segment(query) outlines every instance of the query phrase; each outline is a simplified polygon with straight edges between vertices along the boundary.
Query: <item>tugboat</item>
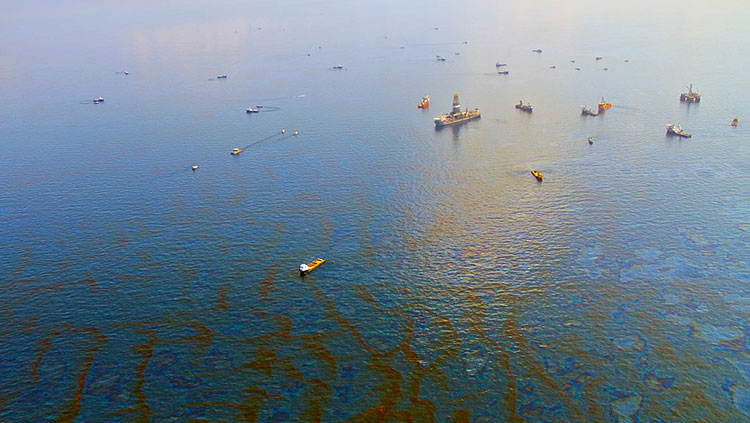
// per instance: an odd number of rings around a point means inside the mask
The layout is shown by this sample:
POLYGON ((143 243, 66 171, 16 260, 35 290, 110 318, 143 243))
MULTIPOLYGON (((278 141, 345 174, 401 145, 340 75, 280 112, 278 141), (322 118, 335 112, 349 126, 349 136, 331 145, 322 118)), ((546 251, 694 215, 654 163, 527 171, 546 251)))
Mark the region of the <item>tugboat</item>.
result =
POLYGON ((700 102, 701 98, 701 96, 698 92, 697 90, 693 92, 693 84, 688 85, 688 92, 680 94, 680 101, 682 102, 686 102, 693 103, 700 102))
POLYGON ((519 103, 515 105, 515 108, 529 113, 533 112, 533 105, 530 103, 523 104, 522 100, 519 100, 519 103))
POLYGON ((582 112, 581 110, 582 115, 587 116, 597 116, 599 115, 598 111, 593 111, 595 110, 591 109, 584 105, 585 106, 581 106, 582 112))
POLYGON ((598 110, 600 113, 612 107, 612 104, 605 101, 603 96, 601 100, 598 104, 598 110))
POLYGON ((531 174, 540 182, 543 180, 543 176, 542 173, 535 170, 531 170, 531 174))
POLYGON ((480 109, 476 108, 472 110, 461 111, 458 94, 456 93, 453 98, 453 104, 451 112, 447 114, 444 114, 434 118, 435 127, 441 127, 465 122, 474 119, 481 117, 480 109))
POLYGON ((735 127, 738 126, 738 117, 736 117, 732 120, 731 125, 731 126, 735 127))
POLYGON ((693 136, 692 135, 684 131, 679 124, 668 124, 667 123, 666 128, 667 135, 674 135, 685 138, 690 138, 693 136))
POLYGON ((300 264, 299 268, 300 276, 303 276, 308 273, 316 269, 321 265, 327 260, 320 258, 318 258, 306 264, 300 264))
POLYGON ((542 49, 536 49, 532 50, 532 52, 538 53, 542 53, 542 49))
POLYGON ((250 114, 251 113, 259 113, 260 111, 259 109, 250 107, 246 109, 246 113, 250 114))
POLYGON ((417 107, 422 109, 429 108, 429 106, 430 100, 429 95, 425 95, 419 103, 417 107))
POLYGON ((230 153, 232 155, 237 155, 244 151, 244 149, 238 148, 233 148, 230 153))

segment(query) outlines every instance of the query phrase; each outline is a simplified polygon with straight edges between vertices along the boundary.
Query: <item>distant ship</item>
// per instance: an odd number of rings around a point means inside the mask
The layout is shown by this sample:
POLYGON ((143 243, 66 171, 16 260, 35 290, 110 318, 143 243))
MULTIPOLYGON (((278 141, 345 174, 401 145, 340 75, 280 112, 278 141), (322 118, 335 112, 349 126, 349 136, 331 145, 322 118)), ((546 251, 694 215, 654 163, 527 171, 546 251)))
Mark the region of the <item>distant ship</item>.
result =
POLYGON ((582 115, 594 116, 598 116, 599 114, 599 112, 591 109, 584 105, 585 106, 581 106, 581 110, 582 115))
POLYGON ((526 112, 532 112, 533 110, 533 105, 530 103, 524 103, 521 99, 518 104, 515 105, 515 108, 526 112))
POLYGON ((680 101, 683 102, 700 102, 701 96, 698 92, 697 90, 693 92, 693 86, 691 83, 688 87, 688 92, 680 94, 680 101))
POLYGON ((692 135, 684 131, 679 124, 668 124, 667 123, 666 128, 667 135, 674 135, 685 138, 690 138, 693 136, 692 135))
POLYGON ((430 107, 429 106, 430 100, 429 95, 425 95, 420 102, 417 107, 422 109, 430 107))
POLYGON ((458 94, 454 94, 452 110, 449 114, 445 114, 434 118, 435 127, 441 127, 465 122, 473 119, 480 118, 481 114, 478 108, 471 110, 461 111, 458 94))
POLYGON ((602 97, 602 99, 598 104, 598 111, 601 112, 602 112, 612 107, 612 103, 609 103, 604 100, 604 97, 602 97))

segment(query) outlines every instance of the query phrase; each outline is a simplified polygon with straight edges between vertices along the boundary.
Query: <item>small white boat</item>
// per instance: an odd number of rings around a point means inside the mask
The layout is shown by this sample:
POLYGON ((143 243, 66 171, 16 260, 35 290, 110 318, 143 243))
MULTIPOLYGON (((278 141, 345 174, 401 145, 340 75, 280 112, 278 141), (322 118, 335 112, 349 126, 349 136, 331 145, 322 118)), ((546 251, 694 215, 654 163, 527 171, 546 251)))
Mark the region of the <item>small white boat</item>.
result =
POLYGON ((343 69, 343 65, 336 65, 332 67, 332 69, 337 70, 341 70, 343 69))
POLYGON ((504 63, 497 62, 496 64, 496 68, 498 68, 506 66, 508 65, 505 63, 504 63))
POLYGON ((194 165, 190 168, 194 171, 196 171, 199 167, 198 165, 194 165))
POLYGON ((441 56, 436 56, 436 60, 438 61, 445 62, 446 60, 446 58, 441 56))
POLYGON ((103 97, 100 97, 93 99, 93 103, 96 104, 98 104, 104 102, 104 98, 103 97))
POLYGON ((261 111, 258 109, 254 109, 251 107, 250 107, 246 109, 246 113, 250 114, 251 113, 258 113, 261 111))
POLYGON ((223 75, 219 75, 218 74, 217 79, 227 79, 227 75, 225 74, 221 74, 223 75))
POLYGON ((536 49, 532 50, 532 52, 538 53, 542 53, 542 49, 536 49))
POLYGON ((505 69, 505 70, 498 71, 498 74, 503 75, 507 75, 509 74, 509 70, 505 69))

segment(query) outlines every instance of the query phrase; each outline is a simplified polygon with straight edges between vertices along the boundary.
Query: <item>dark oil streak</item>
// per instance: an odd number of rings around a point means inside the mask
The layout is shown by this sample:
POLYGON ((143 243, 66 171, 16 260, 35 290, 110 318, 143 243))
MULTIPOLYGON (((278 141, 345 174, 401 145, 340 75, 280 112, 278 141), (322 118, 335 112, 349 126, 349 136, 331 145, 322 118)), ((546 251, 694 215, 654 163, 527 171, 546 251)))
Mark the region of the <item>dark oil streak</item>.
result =
MULTIPOLYGON (((379 410, 384 417, 387 413, 390 417, 398 418, 403 421, 412 421, 415 415, 426 421, 434 419, 435 407, 429 400, 419 400, 421 381, 430 369, 422 369, 419 363, 418 356, 411 346, 414 335, 414 319, 407 315, 401 310, 396 309, 392 310, 383 309, 365 287, 360 285, 355 285, 358 294, 365 302, 369 302, 380 312, 386 314, 397 314, 409 322, 408 327, 404 336, 404 341, 392 350, 383 355, 388 357, 393 356, 397 351, 401 351, 412 366, 412 374, 402 375, 405 380, 403 390, 412 404, 415 412, 396 412, 388 413, 395 405, 402 388, 400 384, 395 388, 395 394, 391 390, 391 396, 387 399, 392 400, 392 404, 382 404, 379 410)), ((388 369, 395 371, 392 367, 388 366, 388 369)))
POLYGON ((142 390, 145 380, 144 372, 149 362, 153 355, 153 347, 158 341, 155 332, 144 329, 137 329, 137 332, 146 334, 149 338, 148 342, 134 346, 134 352, 144 357, 136 368, 136 381, 133 389, 133 393, 137 400, 138 407, 140 411, 139 415, 136 421, 141 422, 148 422, 152 413, 146 401, 146 397, 142 390))
MULTIPOLYGON (((477 323, 485 321, 486 308, 480 299, 470 293, 468 300, 474 303, 479 310, 477 314, 477 320, 469 319, 474 329, 483 341, 493 346, 499 355, 501 367, 507 372, 508 376, 506 387, 506 391, 502 402, 506 410, 510 413, 509 422, 517 423, 524 422, 517 413, 518 394, 516 380, 511 367, 510 358, 510 354, 502 348, 499 344, 488 337, 481 324, 477 323)), ((503 325, 503 331, 509 338, 513 339, 510 332, 509 319, 503 325)))
POLYGON ((453 423, 469 423, 471 422, 470 418, 470 414, 469 410, 456 410, 453 414, 451 421, 453 423))
POLYGON ((40 344, 39 352, 37 358, 32 366, 32 371, 35 381, 39 382, 40 379, 38 375, 38 369, 44 356, 49 350, 52 346, 50 339, 57 335, 53 335, 50 337, 44 338, 40 340, 39 344, 40 344))
POLYGON ((58 417, 57 421, 66 423, 73 422, 79 413, 81 408, 81 395, 85 385, 85 379, 95 358, 95 354, 100 350, 107 341, 106 337, 100 334, 96 328, 84 328, 82 329, 68 329, 72 332, 82 332, 89 333, 98 341, 96 345, 89 349, 85 352, 83 369, 77 383, 78 386, 73 399, 67 403, 66 408, 58 417))
POLYGON ((598 376, 586 384, 583 389, 585 397, 589 399, 589 406, 584 410, 586 415, 589 419, 589 421, 594 421, 598 422, 602 421, 606 421, 604 410, 602 408, 601 404, 598 404, 596 400, 598 391, 598 386, 606 382, 606 378, 598 376))

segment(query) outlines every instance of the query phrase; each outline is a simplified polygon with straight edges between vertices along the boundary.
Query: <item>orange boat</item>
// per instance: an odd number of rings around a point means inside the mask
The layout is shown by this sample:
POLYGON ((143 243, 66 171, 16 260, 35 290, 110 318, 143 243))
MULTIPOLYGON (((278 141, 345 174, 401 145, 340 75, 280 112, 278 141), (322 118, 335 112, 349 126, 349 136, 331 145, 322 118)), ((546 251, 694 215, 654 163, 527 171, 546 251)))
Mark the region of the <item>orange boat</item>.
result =
POLYGON ((736 127, 738 124, 738 118, 736 117, 732 120, 731 125, 731 126, 736 127))
POLYGON ((612 104, 610 103, 605 102, 603 96, 601 102, 598 103, 598 109, 600 112, 608 109, 612 107, 612 104))
POLYGON ((543 176, 542 173, 535 170, 531 170, 531 173, 537 180, 541 182, 543 180, 543 176))
POLYGON ((430 99, 428 95, 425 95, 420 102, 417 107, 420 108, 427 108, 429 107, 430 99))

